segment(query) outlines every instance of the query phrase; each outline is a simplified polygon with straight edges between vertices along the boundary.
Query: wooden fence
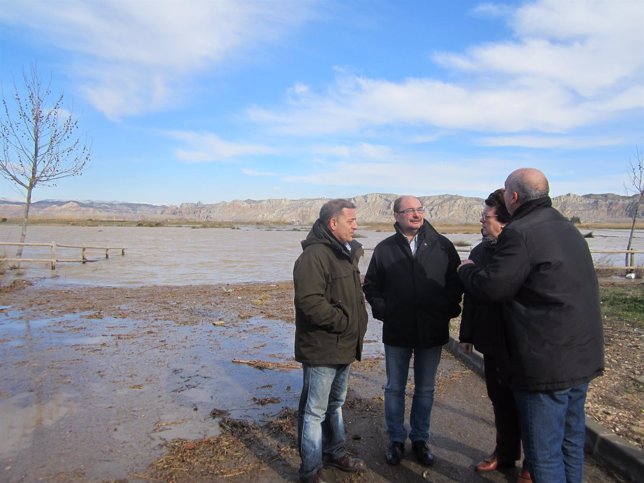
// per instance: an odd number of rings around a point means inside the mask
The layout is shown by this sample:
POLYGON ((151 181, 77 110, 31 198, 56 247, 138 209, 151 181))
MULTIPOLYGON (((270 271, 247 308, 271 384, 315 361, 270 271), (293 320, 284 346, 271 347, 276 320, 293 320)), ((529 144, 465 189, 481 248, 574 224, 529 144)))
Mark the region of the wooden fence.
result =
MULTIPOLYGON (((594 259, 595 267, 604 270, 621 270, 630 273, 634 272, 638 269, 642 269, 643 267, 638 267, 636 263, 636 254, 644 254, 644 251, 631 249, 632 250, 591 250, 591 255, 600 254, 610 254, 608 255, 624 254, 624 265, 607 265, 599 264, 597 260, 594 259)), ((467 254, 471 251, 472 247, 464 247, 460 246, 456 248, 458 252, 467 254)))
MULTIPOLYGON (((83 263, 92 262, 98 260, 87 258, 87 250, 99 250, 104 251, 104 257, 109 259, 109 250, 119 250, 124 257, 125 253, 126 247, 112 247, 82 246, 59 244, 55 242, 47 243, 26 243, 0 242, 0 246, 20 246, 49 247, 50 251, 50 258, 3 258, 2 260, 9 262, 43 262, 51 264, 51 269, 54 270, 58 262, 78 262, 83 263), (58 248, 73 249, 81 249, 80 259, 68 259, 58 258, 58 248)), ((633 272, 643 267, 638 267, 636 263, 636 254, 644 254, 644 251, 630 249, 632 250, 592 250, 591 254, 607 254, 612 255, 621 254, 625 255, 625 261, 624 265, 599 265, 595 262, 596 268, 600 268, 606 270, 624 270, 627 272, 633 272)), ((456 248, 459 253, 469 253, 472 247, 457 246, 456 248)))
POLYGON ((644 251, 635 250, 631 249, 632 250, 595 250, 591 252, 594 254, 625 254, 624 262, 624 266, 598 266, 603 269, 614 270, 625 270, 629 273, 633 273, 639 268, 641 269, 642 267, 638 267, 636 263, 636 254, 640 254, 644 253, 644 251))
POLYGON ((0 242, 0 246, 44 247, 49 247, 50 254, 49 258, 3 258, 2 260, 9 262, 41 262, 50 263, 51 269, 54 270, 58 262, 73 262, 84 263, 97 261, 97 259, 91 259, 87 257, 88 250, 97 250, 104 251, 104 259, 109 258, 109 250, 119 250, 124 257, 125 253, 125 247, 111 247, 85 246, 58 244, 56 242, 46 243, 26 243, 0 242), (58 258, 58 248, 71 249, 80 249, 80 258, 75 259, 67 258, 58 258))

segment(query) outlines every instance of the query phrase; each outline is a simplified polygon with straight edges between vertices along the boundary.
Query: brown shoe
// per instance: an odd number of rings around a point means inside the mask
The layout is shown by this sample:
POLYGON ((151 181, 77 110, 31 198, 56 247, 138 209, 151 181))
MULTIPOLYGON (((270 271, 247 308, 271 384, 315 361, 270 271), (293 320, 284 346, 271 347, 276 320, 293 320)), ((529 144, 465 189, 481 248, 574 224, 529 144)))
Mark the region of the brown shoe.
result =
POLYGON ((325 480, 322 473, 322 469, 321 468, 318 472, 311 476, 307 478, 304 478, 300 477, 299 480, 300 483, 327 483, 328 480, 325 480))
POLYGON ((525 466, 524 465, 520 474, 517 479, 517 483, 532 483, 532 480, 531 475, 527 467, 525 466))
POLYGON ((495 470, 513 468, 515 465, 514 461, 502 461, 498 459, 496 453, 494 453, 483 460, 476 465, 475 471, 480 472, 497 471, 495 470))
POLYGON ((362 472, 366 470, 366 464, 362 459, 350 457, 350 456, 346 454, 339 458, 324 457, 324 464, 328 466, 334 467, 346 472, 362 472))

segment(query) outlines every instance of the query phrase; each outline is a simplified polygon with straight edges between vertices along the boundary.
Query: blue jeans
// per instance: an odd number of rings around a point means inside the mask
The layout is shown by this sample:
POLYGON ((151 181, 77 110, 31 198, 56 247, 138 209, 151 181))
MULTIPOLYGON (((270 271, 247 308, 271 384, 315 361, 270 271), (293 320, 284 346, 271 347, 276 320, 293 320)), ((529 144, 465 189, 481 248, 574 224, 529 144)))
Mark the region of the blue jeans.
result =
POLYGON ((430 417, 434 399, 435 377, 441 356, 442 346, 433 347, 428 349, 417 349, 385 345, 385 354, 387 381, 385 388, 385 421, 390 442, 404 443, 408 435, 404 425, 405 409, 405 395, 410 361, 413 352, 414 358, 414 380, 415 386, 410 417, 410 429, 409 438, 413 441, 420 441, 427 442, 429 438, 430 417))
POLYGON ((515 399, 520 412, 523 447, 534 483, 582 483, 583 473, 585 430, 585 418, 584 407, 588 384, 584 384, 563 390, 543 392, 531 392, 514 390, 515 399))
POLYGON ((337 365, 327 366, 303 364, 303 386, 300 399, 298 413, 298 447, 301 460, 299 475, 302 479, 313 476, 323 465, 323 454, 333 458, 339 458, 345 455, 345 433, 342 412, 342 407, 346 397, 350 369, 350 365, 337 365))

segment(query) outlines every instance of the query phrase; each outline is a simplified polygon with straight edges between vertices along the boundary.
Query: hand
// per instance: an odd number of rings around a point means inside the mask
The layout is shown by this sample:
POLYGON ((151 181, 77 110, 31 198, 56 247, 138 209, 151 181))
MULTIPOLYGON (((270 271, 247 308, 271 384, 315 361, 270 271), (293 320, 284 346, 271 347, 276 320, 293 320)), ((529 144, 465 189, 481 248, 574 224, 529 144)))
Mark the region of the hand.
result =
POLYGON ((471 355, 473 350, 473 344, 469 343, 459 343, 460 346, 464 354, 469 355, 471 355))
POLYGON ((457 267, 457 271, 462 267, 469 264, 474 264, 473 260, 467 259, 463 261, 462 261, 460 265, 457 267))

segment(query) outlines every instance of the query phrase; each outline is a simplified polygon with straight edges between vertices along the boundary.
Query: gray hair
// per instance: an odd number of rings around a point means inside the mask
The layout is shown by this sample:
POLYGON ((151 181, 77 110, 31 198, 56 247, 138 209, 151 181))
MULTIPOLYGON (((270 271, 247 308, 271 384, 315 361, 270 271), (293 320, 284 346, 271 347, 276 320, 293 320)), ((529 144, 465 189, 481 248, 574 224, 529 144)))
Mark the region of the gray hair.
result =
POLYGON ((547 179, 543 173, 538 170, 531 168, 522 168, 514 172, 508 177, 507 182, 506 189, 511 192, 517 192, 520 204, 528 201, 537 199, 547 197, 549 193, 549 185, 547 179))
POLYGON ((328 201, 321 207, 319 215, 319 219, 324 225, 328 225, 329 221, 333 218, 338 216, 341 213, 342 209, 355 209, 356 207, 354 203, 348 200, 344 199, 334 199, 329 201, 328 201))

